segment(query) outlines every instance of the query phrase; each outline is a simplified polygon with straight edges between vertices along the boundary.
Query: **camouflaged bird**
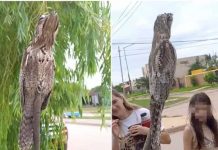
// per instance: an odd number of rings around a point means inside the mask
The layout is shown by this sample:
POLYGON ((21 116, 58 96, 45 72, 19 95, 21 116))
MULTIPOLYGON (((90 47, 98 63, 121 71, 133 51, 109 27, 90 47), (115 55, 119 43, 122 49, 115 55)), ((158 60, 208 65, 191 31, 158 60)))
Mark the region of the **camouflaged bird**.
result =
POLYGON ((170 89, 172 85, 174 76, 176 64, 176 52, 173 46, 169 40, 171 35, 171 26, 173 18, 171 13, 166 13, 158 16, 154 24, 154 35, 152 44, 152 48, 149 59, 149 81, 151 100, 150 104, 151 120, 151 124, 150 131, 147 138, 146 142, 144 146, 144 150, 161 150, 160 143, 161 121, 161 117, 162 111, 164 107, 165 101, 168 97, 170 89))
POLYGON ((54 71, 55 67, 54 64, 54 60, 52 52, 52 47, 54 43, 58 28, 59 22, 57 14, 54 12, 44 15, 40 16, 37 26, 35 35, 27 49, 25 51, 22 60, 20 75, 20 88, 21 100, 22 112, 23 114, 20 128, 19 141, 19 145, 21 150, 28 150, 32 149, 32 147, 36 150, 40 150, 40 115, 41 111, 45 109, 48 103, 49 99, 52 89, 54 78, 54 71))

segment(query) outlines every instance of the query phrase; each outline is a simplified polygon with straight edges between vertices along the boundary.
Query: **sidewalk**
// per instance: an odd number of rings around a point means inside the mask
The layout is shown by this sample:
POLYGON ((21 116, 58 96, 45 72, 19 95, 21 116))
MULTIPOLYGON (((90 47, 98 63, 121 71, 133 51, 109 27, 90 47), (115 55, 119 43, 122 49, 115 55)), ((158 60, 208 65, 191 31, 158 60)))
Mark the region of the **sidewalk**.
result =
MULTIPOLYGON (((184 103, 183 103, 167 108, 163 110, 162 116, 162 124, 165 129, 170 133, 181 131, 183 130, 185 126, 188 122, 188 101, 184 103)), ((88 125, 101 126, 102 122, 100 119, 65 119, 65 122, 68 123, 79 124, 84 125, 88 125)), ((215 89, 208 89, 203 91, 208 94, 210 97, 211 101, 213 105, 213 112, 215 116, 215 117, 218 121, 218 110, 216 106, 218 106, 217 96, 218 94, 218 90, 217 88, 215 89)), ((111 125, 111 120, 106 120, 105 125, 105 126, 110 127, 111 125)), ((192 96, 196 90, 192 93, 190 92, 188 96, 192 96)), ((199 88, 198 91, 203 89, 204 88, 199 88)), ((109 113, 105 115, 108 116, 111 114, 109 113)), ((85 115, 87 115, 88 116, 90 114, 85 113, 85 115)), ((184 92, 182 95, 184 96, 184 92)))
MULTIPOLYGON (((187 121, 186 117, 182 116, 178 116, 180 117, 166 117, 162 118, 163 127, 170 133, 175 132, 182 130, 183 130, 184 127, 187 121)), ((65 123, 74 124, 86 125, 101 126, 102 122, 101 120, 95 119, 64 119, 65 123)), ((106 120, 105 122, 105 126, 110 127, 111 125, 111 120, 106 120)))
POLYGON ((177 116, 175 117, 166 117, 162 118, 162 123, 164 128, 170 133, 177 132, 183 130, 188 121, 188 117, 184 116, 177 116))
MULTIPOLYGON (((102 120, 100 119, 64 119, 64 121, 65 123, 74 124, 86 125, 101 126, 102 122, 102 120)), ((105 125, 103 125, 108 127, 111 126, 111 120, 105 120, 105 125)))
MULTIPOLYGON (((172 117, 163 117, 162 120, 162 124, 165 129, 170 133, 178 132, 179 131, 184 130, 185 125, 188 123, 188 116, 176 116, 172 117)), ((65 123, 75 124, 86 125, 101 126, 102 122, 101 120, 95 119, 64 119, 65 121, 65 123)), ((112 126, 111 125, 111 120, 106 120, 105 122, 105 126, 108 127, 112 126)), ((218 115, 215 114, 215 116, 218 120, 218 115)))
MULTIPOLYGON (((189 120, 188 116, 176 116, 174 117, 163 117, 162 120, 163 127, 170 133, 177 132, 183 130, 184 130, 184 129, 186 125, 189 121, 189 120)), ((218 114, 216 113, 214 113, 214 117, 218 120, 218 114)))

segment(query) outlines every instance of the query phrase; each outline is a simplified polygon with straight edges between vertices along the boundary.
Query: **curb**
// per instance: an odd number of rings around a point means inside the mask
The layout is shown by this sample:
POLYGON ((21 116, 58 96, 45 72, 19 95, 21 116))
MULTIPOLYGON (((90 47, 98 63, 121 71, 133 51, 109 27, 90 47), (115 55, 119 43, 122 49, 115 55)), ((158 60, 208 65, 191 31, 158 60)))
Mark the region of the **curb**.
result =
MULTIPOLYGON (((97 126, 102 127, 100 126, 105 127, 111 127, 111 124, 110 123, 106 123, 103 125, 99 124, 101 123, 96 123, 84 122, 80 122, 69 120, 71 121, 65 121, 65 123, 72 124, 82 125, 97 126)), ((165 130, 169 133, 173 133, 178 132, 184 130, 184 129, 186 125, 186 124, 177 126, 173 127, 167 128, 165 130)))
MULTIPOLYGON (((169 133, 173 133, 184 130, 184 129, 186 125, 181 125, 179 126, 168 128, 165 130, 169 133)), ((101 126, 102 125, 98 123, 94 123, 80 122, 75 122, 77 121, 73 122, 72 121, 68 122, 65 122, 71 124, 86 125, 93 126, 97 126, 101 127, 101 126)), ((107 123, 106 124, 102 126, 103 127, 111 127, 111 125, 107 123)))
POLYGON ((75 123, 70 123, 72 124, 85 125, 93 126, 97 126, 102 127, 100 126, 104 127, 108 127, 112 126, 108 124, 102 125, 98 123, 87 123, 77 122, 73 122, 75 123))
POLYGON ((181 126, 172 127, 165 130, 169 133, 173 133, 184 130, 184 129, 186 125, 185 123, 185 125, 179 125, 181 126))
POLYGON ((96 126, 102 127, 100 126, 105 127, 109 127, 112 126, 108 123, 106 123, 103 125, 99 123, 95 123, 85 122, 77 122, 76 120, 72 121, 72 120, 69 121, 65 120, 65 123, 70 124, 74 124, 83 125, 96 126))

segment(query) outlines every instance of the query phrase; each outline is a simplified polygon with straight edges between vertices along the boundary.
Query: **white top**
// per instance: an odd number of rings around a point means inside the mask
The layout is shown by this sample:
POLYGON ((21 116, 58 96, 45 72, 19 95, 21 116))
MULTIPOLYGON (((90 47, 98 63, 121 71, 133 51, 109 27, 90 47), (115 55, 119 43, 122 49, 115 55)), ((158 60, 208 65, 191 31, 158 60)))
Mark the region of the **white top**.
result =
POLYGON ((146 116, 145 117, 149 119, 150 119, 150 111, 148 109, 144 108, 138 108, 140 109, 133 110, 131 114, 125 119, 119 121, 121 129, 121 133, 120 133, 122 137, 126 136, 128 133, 129 128, 128 130, 128 128, 133 125, 141 123, 141 115, 142 113, 146 113, 146 116))

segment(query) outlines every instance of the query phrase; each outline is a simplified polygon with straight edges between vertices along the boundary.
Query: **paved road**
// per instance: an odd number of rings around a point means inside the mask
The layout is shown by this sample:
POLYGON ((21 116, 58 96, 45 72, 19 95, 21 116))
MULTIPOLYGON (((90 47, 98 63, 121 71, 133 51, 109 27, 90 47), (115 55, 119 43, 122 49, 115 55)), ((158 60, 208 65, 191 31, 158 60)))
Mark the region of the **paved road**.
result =
POLYGON ((161 147, 162 150, 183 150, 183 132, 181 131, 179 132, 178 132, 170 134, 171 140, 171 144, 162 144, 161 147))
MULTIPOLYGON (((70 124, 66 124, 69 133, 68 146, 68 150, 85 150, 89 149, 98 150, 110 150, 112 149, 111 144, 111 131, 109 127, 105 128, 104 128, 101 132, 100 127, 91 125, 84 125, 70 124)), ((166 144, 161 146, 162 148, 162 150, 183 150, 182 132, 176 132, 178 133, 174 133, 170 134, 171 138, 171 144, 167 145, 166 144)))
POLYGON ((89 149, 94 150, 110 150, 112 149, 111 142, 112 144, 111 137, 111 131, 110 127, 104 128, 101 130, 99 126, 87 125, 71 124, 67 123, 66 125, 68 129, 68 136, 69 134, 68 143, 68 150, 85 150, 89 149))
MULTIPOLYGON (((185 103, 184 103, 168 108, 164 109, 162 115, 165 116, 179 116, 184 115, 184 116, 188 115, 188 101, 185 103)), ((214 106, 214 111, 215 111, 214 113, 218 114, 218 89, 210 89, 208 90, 203 90, 210 98, 212 102, 213 108, 214 106)), ((178 95, 175 96, 180 96, 180 95, 184 97, 190 97, 195 93, 197 93, 196 92, 192 93, 186 93, 178 95)))

